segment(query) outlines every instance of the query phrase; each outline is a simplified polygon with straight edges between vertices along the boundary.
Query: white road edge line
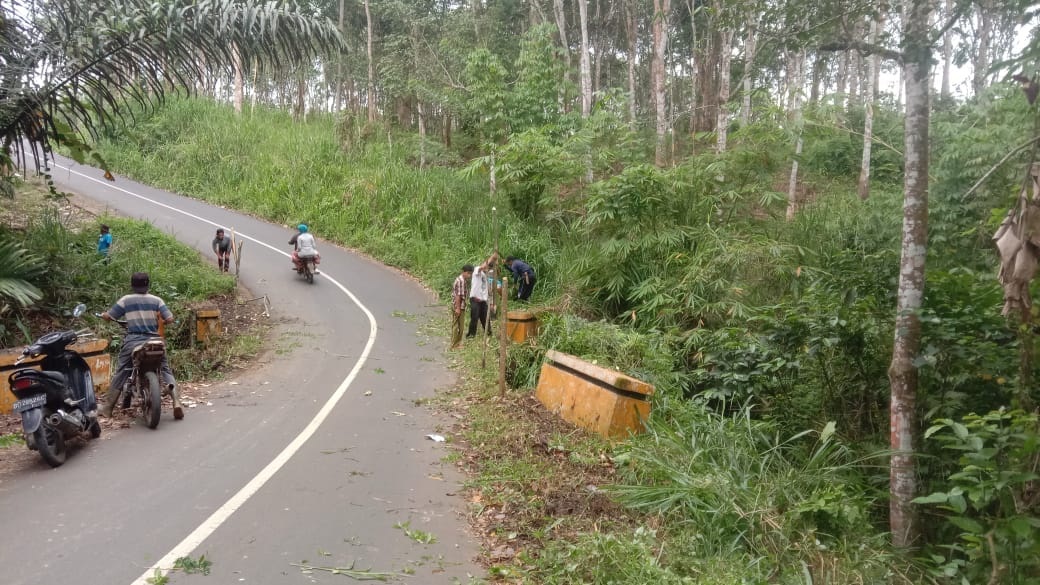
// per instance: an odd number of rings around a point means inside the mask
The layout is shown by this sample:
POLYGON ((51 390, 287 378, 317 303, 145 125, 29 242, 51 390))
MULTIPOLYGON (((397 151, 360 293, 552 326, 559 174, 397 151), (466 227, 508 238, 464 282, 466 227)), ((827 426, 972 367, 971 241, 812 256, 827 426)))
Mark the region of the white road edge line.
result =
MULTIPOLYGON (((323 270, 322 277, 335 285, 357 305, 368 318, 370 329, 368 340, 356 364, 336 390, 306 427, 269 463, 241 489, 216 510, 193 531, 130 585, 149 585, 148 579, 154 578, 157 570, 163 575, 170 570, 177 559, 188 555, 197 548, 270 479, 303 445, 318 429, 355 379, 366 361, 375 343, 377 332, 377 323, 373 314, 353 293, 323 270)), ((131 196, 186 216, 215 227, 223 227, 217 223, 169 205, 116 186, 72 169, 52 162, 51 167, 57 167, 131 196)), ((244 234, 236 232, 238 236, 258 244, 287 257, 291 255, 282 250, 244 234)))

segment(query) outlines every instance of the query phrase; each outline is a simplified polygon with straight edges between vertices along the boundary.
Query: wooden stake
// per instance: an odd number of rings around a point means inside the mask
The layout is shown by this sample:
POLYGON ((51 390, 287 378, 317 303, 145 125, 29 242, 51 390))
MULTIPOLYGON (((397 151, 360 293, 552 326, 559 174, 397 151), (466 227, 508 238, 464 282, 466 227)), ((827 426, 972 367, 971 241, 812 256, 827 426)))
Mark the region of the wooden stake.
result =
POLYGON ((499 323, 500 335, 499 366, 499 393, 501 397, 505 397, 506 389, 505 374, 506 366, 508 339, 506 328, 507 320, 508 277, 503 277, 502 282, 501 303, 500 314, 501 318, 499 323))

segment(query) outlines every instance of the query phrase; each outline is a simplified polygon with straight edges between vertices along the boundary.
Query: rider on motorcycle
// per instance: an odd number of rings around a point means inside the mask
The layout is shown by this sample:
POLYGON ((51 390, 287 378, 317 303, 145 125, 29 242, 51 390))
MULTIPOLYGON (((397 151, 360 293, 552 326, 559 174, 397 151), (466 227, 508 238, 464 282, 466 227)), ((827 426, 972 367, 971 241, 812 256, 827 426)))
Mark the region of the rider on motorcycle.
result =
POLYGON ((292 255, 293 268, 298 272, 302 270, 300 258, 313 258, 315 265, 320 264, 320 255, 316 248, 316 239, 309 231, 307 224, 298 224, 298 233, 291 238, 288 243, 294 245, 295 249, 292 255))
MULTIPOLYGON (((174 322, 173 314, 160 297, 149 294, 150 279, 148 273, 139 272, 132 274, 131 287, 134 293, 123 296, 106 312, 101 315, 103 319, 111 321, 125 317, 127 330, 118 358, 118 362, 100 414, 106 417, 111 417, 117 399, 132 370, 132 351, 143 343, 159 336, 159 318, 167 324, 174 322)), ((175 419, 182 419, 184 414, 172 371, 164 355, 162 365, 162 376, 164 383, 164 394, 170 394, 173 399, 175 419)))

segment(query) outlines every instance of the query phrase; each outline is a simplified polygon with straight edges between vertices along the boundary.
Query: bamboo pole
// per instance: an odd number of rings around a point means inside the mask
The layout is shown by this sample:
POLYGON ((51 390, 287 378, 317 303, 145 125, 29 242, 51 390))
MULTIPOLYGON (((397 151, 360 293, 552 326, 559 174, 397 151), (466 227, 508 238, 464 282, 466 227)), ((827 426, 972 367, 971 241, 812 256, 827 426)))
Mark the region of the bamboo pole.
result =
POLYGON ((503 277, 502 281, 501 296, 501 306, 499 314, 502 318, 499 324, 500 334, 499 367, 499 393, 501 397, 505 396, 506 390, 505 373, 507 356, 508 338, 506 329, 507 317, 508 289, 508 277, 503 277))

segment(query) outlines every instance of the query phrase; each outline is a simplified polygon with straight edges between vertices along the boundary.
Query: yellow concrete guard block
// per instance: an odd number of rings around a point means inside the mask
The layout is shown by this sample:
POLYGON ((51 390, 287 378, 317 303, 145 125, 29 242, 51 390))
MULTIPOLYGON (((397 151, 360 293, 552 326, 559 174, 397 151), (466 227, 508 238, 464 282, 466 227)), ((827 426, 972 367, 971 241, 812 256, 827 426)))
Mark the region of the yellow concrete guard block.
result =
POLYGON ((506 334, 513 342, 522 343, 528 339, 537 337, 538 331, 538 322, 537 315, 529 311, 517 310, 512 310, 507 312, 506 334))
MULTIPOLYGON (((90 367, 96 392, 106 389, 110 381, 112 365, 110 356, 106 350, 109 343, 107 339, 91 339, 74 344, 69 347, 80 354, 90 367)), ((23 348, 17 348, 0 351, 0 413, 11 413, 15 399, 10 390, 9 377, 14 370, 24 367, 32 367, 39 369, 40 358, 25 361, 15 367, 15 363, 20 356, 23 348)))
POLYGON ((220 309, 196 309, 196 340, 200 343, 207 343, 209 339, 220 335, 222 331, 220 320, 220 309))
POLYGON ((649 398, 654 392, 653 386, 619 372, 594 365, 574 356, 550 350, 542 367, 536 392, 537 399, 551 411, 571 423, 609 438, 621 438, 644 431, 643 423, 650 414, 649 398))

